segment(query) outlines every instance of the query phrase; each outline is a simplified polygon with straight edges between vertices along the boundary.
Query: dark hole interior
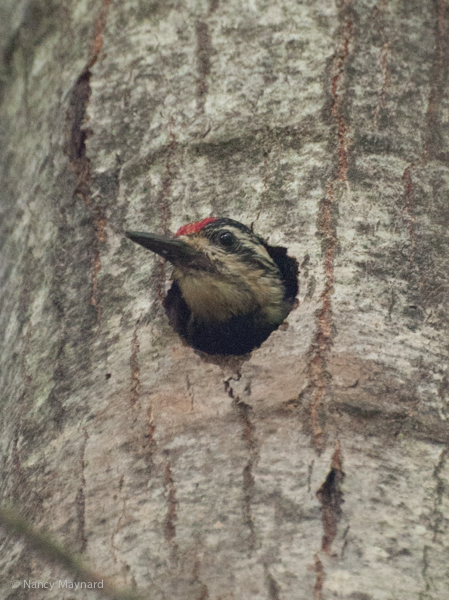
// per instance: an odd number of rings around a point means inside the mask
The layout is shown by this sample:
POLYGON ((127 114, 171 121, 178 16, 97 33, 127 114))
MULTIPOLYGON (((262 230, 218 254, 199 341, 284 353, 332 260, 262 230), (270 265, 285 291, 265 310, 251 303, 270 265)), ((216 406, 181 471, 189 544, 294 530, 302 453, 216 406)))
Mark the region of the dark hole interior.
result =
MULTIPOLYGON (((225 322, 218 322, 194 331, 189 327, 191 312, 182 295, 178 284, 174 282, 168 292, 163 304, 171 325, 176 332, 193 348, 211 355, 245 355, 261 345, 277 327, 269 325, 264 327, 256 326, 252 315, 237 315, 225 322)), ((284 300, 293 308, 298 289, 298 263, 295 259, 287 255, 287 248, 266 245, 266 249, 280 271, 285 290, 284 300)))

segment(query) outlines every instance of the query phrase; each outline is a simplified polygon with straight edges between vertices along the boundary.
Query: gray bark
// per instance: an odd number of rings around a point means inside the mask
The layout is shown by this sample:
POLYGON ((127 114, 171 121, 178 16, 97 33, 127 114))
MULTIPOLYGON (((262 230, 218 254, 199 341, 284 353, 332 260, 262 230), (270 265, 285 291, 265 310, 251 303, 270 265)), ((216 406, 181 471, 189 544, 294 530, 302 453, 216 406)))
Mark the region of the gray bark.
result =
MULTIPOLYGON (((156 600, 446 600, 449 583, 448 337, 449 123, 449 12, 446 0, 316 0, 264 2, 105 0, 3 0, 0 10, 2 63, 0 120, 1 224, 1 499, 14 504, 31 522, 85 558, 97 571, 156 600), (231 217, 250 225, 273 245, 285 245, 301 265, 299 304, 282 327, 247 359, 206 359, 184 345, 170 327, 161 304, 171 274, 167 264, 124 239, 124 229, 166 232, 210 215, 231 217)), ((98 598, 95 592, 11 589, 12 580, 55 581, 71 577, 9 533, 1 538, 1 598, 98 598)))

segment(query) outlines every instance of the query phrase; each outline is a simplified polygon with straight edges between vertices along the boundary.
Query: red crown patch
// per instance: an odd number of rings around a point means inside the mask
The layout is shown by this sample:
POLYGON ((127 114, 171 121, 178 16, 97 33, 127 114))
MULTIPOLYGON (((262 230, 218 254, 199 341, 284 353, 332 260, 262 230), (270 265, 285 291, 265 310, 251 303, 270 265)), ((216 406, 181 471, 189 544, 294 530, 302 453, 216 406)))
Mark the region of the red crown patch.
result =
POLYGON ((208 224, 217 220, 217 218, 213 217, 209 217, 200 221, 192 223, 187 224, 179 228, 175 235, 175 236, 188 235, 194 234, 200 231, 208 224))

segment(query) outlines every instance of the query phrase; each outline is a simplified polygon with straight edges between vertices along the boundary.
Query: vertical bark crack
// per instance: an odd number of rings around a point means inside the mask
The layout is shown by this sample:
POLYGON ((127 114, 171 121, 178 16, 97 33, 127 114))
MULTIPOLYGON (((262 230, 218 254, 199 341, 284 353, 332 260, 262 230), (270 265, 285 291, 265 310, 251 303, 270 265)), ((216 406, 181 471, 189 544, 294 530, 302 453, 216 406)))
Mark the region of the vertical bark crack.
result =
POLYGON ((164 484, 167 500, 167 512, 164 523, 164 533, 165 539, 169 544, 172 550, 172 558, 177 561, 178 547, 175 541, 176 535, 177 506, 176 489, 172 473, 170 460, 168 458, 165 468, 164 484))
POLYGON ((342 511, 341 507, 344 501, 341 489, 341 485, 344 479, 344 474, 339 442, 338 441, 333 455, 330 470, 324 482, 318 491, 316 495, 322 506, 322 519, 324 532, 322 540, 321 552, 329 553, 337 532, 338 523, 341 517, 342 511))
MULTIPOLYGON (((243 520, 249 531, 248 540, 248 545, 251 553, 255 548, 256 540, 256 535, 252 512, 252 507, 255 483, 253 472, 253 467, 258 458, 258 451, 254 433, 255 427, 250 418, 251 406, 240 400, 239 396, 235 394, 230 382, 232 377, 224 381, 226 392, 233 401, 233 406, 237 412, 243 431, 243 435, 249 455, 249 459, 242 472, 243 482, 243 505, 242 509, 243 515, 243 520)), ((237 380, 242 376, 238 373, 237 380)))
POLYGON ((336 178, 328 183, 325 198, 321 201, 318 212, 317 229, 321 237, 324 272, 324 286, 321 296, 321 308, 317 313, 315 334, 309 351, 308 372, 308 385, 306 389, 311 394, 310 417, 314 443, 318 453, 322 452, 324 445, 324 434, 325 418, 323 408, 324 401, 328 392, 331 377, 327 370, 327 363, 333 340, 332 296, 334 287, 334 263, 338 246, 337 223, 338 202, 336 194, 342 184, 347 191, 349 186, 347 174, 348 170, 349 136, 348 135, 349 125, 343 110, 343 84, 345 64, 350 53, 353 34, 352 2, 346 1, 341 5, 339 17, 341 24, 342 39, 333 59, 330 93, 331 97, 330 109, 336 128, 338 165, 336 178))
MULTIPOLYGON (((323 534, 320 552, 323 552, 328 555, 330 553, 331 547, 337 533, 338 523, 341 517, 342 511, 341 507, 344 501, 341 487, 344 477, 342 458, 338 440, 331 461, 330 470, 325 480, 317 492, 316 495, 321 505, 321 509, 323 528, 323 534)), ((324 566, 319 557, 319 551, 314 555, 315 561, 315 569, 316 577, 314 589, 314 600, 322 600, 322 593, 325 575, 325 571, 324 566)))
POLYGON ((436 483, 434 506, 433 510, 435 517, 433 528, 434 535, 432 540, 434 543, 438 541, 438 535, 443 532, 440 529, 445 517, 441 509, 441 507, 445 493, 445 485, 444 481, 441 477, 441 473, 445 465, 449 452, 449 447, 445 446, 443 449, 439 457, 438 463, 435 467, 433 474, 433 478, 435 479, 436 483))
MULTIPOLYGON (((196 97, 197 115, 203 115, 204 111, 207 94, 209 89, 208 84, 208 78, 211 68, 211 57, 213 52, 213 48, 209 31, 209 25, 206 19, 197 21, 195 26, 196 40, 196 47, 197 69, 198 76, 196 90, 196 97)), ((209 0, 209 8, 207 17, 218 9, 219 0, 209 0)))
POLYGON ((330 375, 327 371, 327 362, 332 344, 333 325, 332 320, 332 305, 331 296, 333 292, 334 276, 334 262, 337 242, 336 225, 333 217, 334 201, 334 186, 330 183, 327 195, 321 204, 319 229, 323 237, 325 278, 323 291, 321 295, 321 308, 317 315, 316 322, 317 326, 312 344, 308 366, 309 385, 312 391, 312 400, 310 412, 314 442, 318 452, 322 451, 324 445, 323 436, 324 419, 320 414, 330 380, 330 375))
POLYGON ((314 589, 314 600, 322 600, 322 592, 324 581, 325 575, 324 566, 319 558, 318 554, 315 554, 315 567, 316 579, 314 589))
POLYGON ((199 588, 199 592, 197 600, 209 600, 210 596, 209 595, 209 591, 207 585, 202 582, 199 576, 200 566, 200 560, 198 556, 198 551, 195 558, 193 570, 193 579, 195 583, 199 588))
POLYGON ((391 40, 384 43, 381 50, 380 57, 381 68, 382 78, 382 82, 377 105, 374 111, 374 127, 377 128, 378 126, 378 120, 380 111, 384 109, 386 105, 386 94, 388 89, 390 85, 390 71, 388 65, 388 60, 390 49, 391 44, 391 40))
POLYGON ((403 210, 411 246, 409 256, 410 261, 415 267, 416 228, 416 223, 414 211, 413 196, 413 187, 412 170, 415 165, 411 163, 405 170, 402 177, 404 186, 404 208, 403 210))
POLYGON ((280 586, 276 580, 266 568, 265 573, 266 584, 268 589, 268 600, 280 600, 280 586))
POLYGON ((425 587, 424 591, 419 594, 419 600, 425 600, 423 593, 428 599, 428 593, 430 590, 430 582, 428 577, 429 559, 428 555, 430 548, 429 546, 425 545, 423 549, 423 567, 421 572, 425 587))
POLYGON ((137 322, 133 334, 131 345, 131 355, 130 359, 131 379, 131 405, 134 406, 138 402, 140 395, 140 369, 139 358, 140 346, 138 336, 138 332, 139 322, 137 322))
POLYGON ((87 442, 89 438, 86 430, 84 430, 84 438, 81 447, 80 455, 81 483, 77 493, 75 501, 77 516, 77 535, 80 551, 81 552, 85 552, 87 545, 87 540, 85 532, 85 488, 86 484, 85 473, 85 453, 87 442))
POLYGON ((207 79, 210 72, 211 65, 210 60, 212 48, 208 25, 206 21, 197 21, 196 26, 197 50, 197 67, 198 75, 196 93, 197 113, 204 113, 204 108, 208 90, 208 86, 207 79))
POLYGON ((105 234, 106 220, 100 208, 92 205, 91 181, 92 177, 91 163, 86 151, 86 140, 93 133, 91 129, 85 127, 87 108, 91 93, 90 81, 92 76, 91 69, 98 59, 103 46, 103 33, 111 0, 102 0, 100 10, 94 25, 94 35, 90 46, 88 60, 85 67, 72 88, 66 117, 67 127, 66 140, 64 151, 69 160, 70 167, 75 174, 77 181, 74 194, 82 199, 92 212, 95 237, 92 262, 92 283, 91 304, 95 307, 97 314, 97 320, 101 321, 101 306, 98 296, 97 282, 99 273, 101 269, 100 244, 105 241, 105 234))
MULTIPOLYGON (((116 542, 116 538, 121 530, 125 528, 129 516, 127 506, 126 494, 122 499, 122 512, 118 518, 116 526, 111 535, 111 544, 113 560, 116 565, 118 561, 117 555, 118 549, 116 542)), ((131 567, 126 560, 120 560, 124 571, 128 576, 131 572, 131 567)), ((121 493, 123 488, 124 480, 124 476, 122 475, 119 481, 119 493, 121 493)), ((134 575, 130 574, 133 581, 134 579, 134 575)))
MULTIPOLYGON (((343 80, 345 63, 349 55, 353 34, 353 20, 351 14, 346 14, 340 17, 342 21, 343 41, 334 61, 334 74, 331 85, 331 112, 337 127, 337 147, 338 151, 339 165, 337 181, 348 183, 347 175, 348 165, 348 156, 349 144, 348 133, 349 125, 342 109, 343 97, 343 80)), ((350 8, 350 3, 346 2, 346 9, 350 8)))
POLYGON ((154 416, 152 411, 152 407, 150 406, 147 413, 148 417, 148 432, 145 436, 147 441, 146 443, 147 451, 145 454, 145 459, 148 465, 150 470, 152 470, 154 466, 153 455, 157 448, 157 443, 155 439, 156 425, 155 426, 154 416))
POLYGON ((426 124, 422 149, 419 157, 405 168, 402 177, 404 187, 403 200, 404 204, 403 212, 410 242, 409 260, 414 271, 413 279, 415 284, 415 288, 419 290, 422 286, 422 279, 419 267, 415 260, 417 241, 418 240, 415 213, 414 193, 413 172, 429 160, 436 159, 447 161, 448 157, 441 153, 442 142, 440 128, 441 114, 441 104, 444 97, 448 70, 447 65, 449 58, 449 49, 447 19, 447 2, 443 0, 432 0, 435 8, 435 24, 434 29, 435 45, 430 77, 430 89, 426 117, 426 124))
POLYGON ((188 375, 186 375, 186 382, 187 392, 191 402, 191 411, 194 411, 195 405, 195 395, 193 386, 188 375))
POLYGON ((440 129, 440 117, 441 103, 446 93, 445 86, 448 70, 447 63, 449 58, 448 53, 449 47, 447 27, 447 2, 444 0, 433 0, 433 4, 436 12, 436 18, 434 30, 435 42, 435 47, 430 81, 431 87, 429 97, 426 117, 427 125, 427 130, 424 145, 424 150, 423 154, 430 159, 438 157, 442 146, 442 139, 440 129))

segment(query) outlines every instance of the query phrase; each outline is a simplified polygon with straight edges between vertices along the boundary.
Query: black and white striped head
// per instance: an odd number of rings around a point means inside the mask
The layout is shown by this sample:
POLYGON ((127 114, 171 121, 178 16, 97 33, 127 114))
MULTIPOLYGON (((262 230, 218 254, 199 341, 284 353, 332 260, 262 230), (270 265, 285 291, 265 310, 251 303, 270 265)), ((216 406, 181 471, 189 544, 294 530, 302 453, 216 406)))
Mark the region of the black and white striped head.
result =
MULTIPOLYGON (((226 274, 238 276, 242 269, 260 269, 267 272, 278 273, 278 269, 267 250, 267 246, 264 241, 247 227, 241 223, 229 218, 215 218, 211 217, 198 222, 185 225, 178 230, 174 237, 184 241, 209 258, 210 262, 209 268, 216 273, 224 276, 226 274)), ((203 268, 208 266, 205 263, 203 268)))
MULTIPOLYGON (((255 313, 260 314, 261 318, 274 325, 280 324, 291 309, 291 305, 298 286, 290 299, 291 291, 287 289, 281 263, 270 252, 271 247, 244 225, 232 219, 211 217, 201 221, 185 225, 178 230, 173 238, 169 237, 138 232, 128 232, 127 237, 169 260, 174 266, 173 279, 178 283, 185 301, 196 318, 206 321, 224 321, 234 316, 255 313)), ((287 256, 284 250, 283 257, 291 261, 287 256)))

